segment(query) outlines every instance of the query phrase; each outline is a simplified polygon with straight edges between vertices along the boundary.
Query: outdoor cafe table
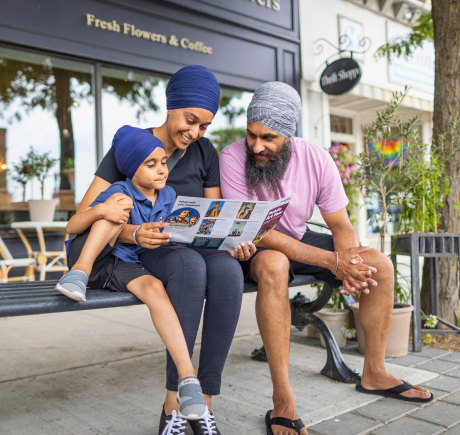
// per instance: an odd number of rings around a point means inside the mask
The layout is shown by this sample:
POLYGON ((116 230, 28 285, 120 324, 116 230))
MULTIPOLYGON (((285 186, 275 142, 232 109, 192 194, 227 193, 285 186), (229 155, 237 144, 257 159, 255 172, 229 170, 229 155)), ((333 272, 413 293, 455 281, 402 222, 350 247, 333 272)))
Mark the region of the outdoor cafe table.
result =
MULTIPOLYGON (((66 258, 65 246, 63 244, 63 249, 59 251, 48 251, 46 247, 45 240, 44 230, 51 230, 66 229, 67 222, 58 221, 54 222, 27 221, 25 222, 15 222, 11 224, 11 227, 17 231, 27 250, 28 256, 30 258, 35 258, 37 262, 35 270, 39 271, 39 281, 45 281, 46 272, 66 271, 68 270, 66 258), (31 230, 35 229, 38 239, 40 251, 33 251, 31 246, 23 230, 31 230)), ((65 242, 69 237, 66 231, 63 242, 65 242)))

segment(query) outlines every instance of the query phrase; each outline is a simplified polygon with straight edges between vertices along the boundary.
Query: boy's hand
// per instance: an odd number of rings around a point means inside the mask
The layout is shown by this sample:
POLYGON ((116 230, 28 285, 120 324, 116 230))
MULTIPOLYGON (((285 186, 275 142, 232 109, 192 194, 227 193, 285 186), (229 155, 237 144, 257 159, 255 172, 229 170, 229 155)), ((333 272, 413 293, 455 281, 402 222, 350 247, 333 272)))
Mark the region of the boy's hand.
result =
POLYGON ((119 224, 126 224, 129 218, 130 212, 133 208, 133 204, 132 199, 128 196, 120 193, 116 193, 107 199, 105 203, 99 204, 101 210, 102 218, 114 223, 119 224))
POLYGON ((136 239, 139 245, 144 248, 150 249, 154 249, 160 247, 160 246, 169 244, 170 238, 171 240, 171 235, 166 233, 161 233, 160 230, 164 228, 166 224, 165 222, 152 222, 142 224, 136 234, 136 239))

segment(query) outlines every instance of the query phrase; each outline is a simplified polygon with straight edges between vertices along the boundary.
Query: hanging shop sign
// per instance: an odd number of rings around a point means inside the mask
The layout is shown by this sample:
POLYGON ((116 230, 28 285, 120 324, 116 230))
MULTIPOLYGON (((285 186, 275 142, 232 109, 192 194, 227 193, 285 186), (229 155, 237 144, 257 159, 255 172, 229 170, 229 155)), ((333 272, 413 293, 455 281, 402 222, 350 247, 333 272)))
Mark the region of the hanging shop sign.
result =
POLYGON ((327 66, 323 72, 320 79, 320 87, 326 94, 336 96, 344 94, 352 90, 360 81, 362 74, 360 65, 353 58, 343 58, 335 61, 327 66))

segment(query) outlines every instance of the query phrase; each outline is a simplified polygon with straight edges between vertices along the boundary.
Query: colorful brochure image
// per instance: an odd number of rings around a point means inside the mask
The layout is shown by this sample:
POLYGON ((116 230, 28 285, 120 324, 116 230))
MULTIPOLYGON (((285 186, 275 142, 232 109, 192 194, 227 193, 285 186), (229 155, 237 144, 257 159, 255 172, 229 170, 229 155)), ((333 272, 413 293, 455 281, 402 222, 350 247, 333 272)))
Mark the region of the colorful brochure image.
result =
POLYGON ((163 232, 171 234, 171 244, 183 246, 188 246, 205 249, 233 250, 241 243, 258 242, 273 229, 282 216, 292 197, 283 198, 276 201, 220 200, 178 196, 170 215, 166 220, 166 225, 163 232))
POLYGON ((217 218, 219 215, 222 209, 225 202, 222 200, 220 201, 212 201, 208 210, 205 215, 205 217, 217 218))

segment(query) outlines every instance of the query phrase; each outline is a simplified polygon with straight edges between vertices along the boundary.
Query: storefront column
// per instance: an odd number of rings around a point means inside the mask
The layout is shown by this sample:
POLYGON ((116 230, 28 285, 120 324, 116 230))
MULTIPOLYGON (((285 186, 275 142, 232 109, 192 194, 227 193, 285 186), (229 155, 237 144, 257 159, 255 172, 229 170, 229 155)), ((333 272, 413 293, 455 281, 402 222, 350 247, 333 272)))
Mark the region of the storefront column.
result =
POLYGON ((322 113, 323 143, 323 147, 328 150, 331 146, 331 129, 330 118, 329 97, 324 93, 321 94, 322 100, 322 113))
POLYGON ((96 157, 97 165, 98 167, 103 157, 103 149, 102 126, 102 67, 100 62, 96 62, 94 66, 94 72, 93 76, 94 84, 93 90, 95 99, 95 115, 96 121, 95 125, 96 135, 96 157))

